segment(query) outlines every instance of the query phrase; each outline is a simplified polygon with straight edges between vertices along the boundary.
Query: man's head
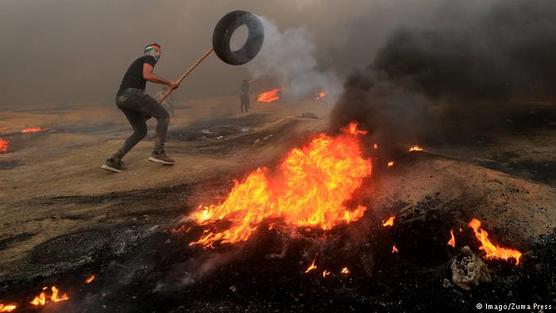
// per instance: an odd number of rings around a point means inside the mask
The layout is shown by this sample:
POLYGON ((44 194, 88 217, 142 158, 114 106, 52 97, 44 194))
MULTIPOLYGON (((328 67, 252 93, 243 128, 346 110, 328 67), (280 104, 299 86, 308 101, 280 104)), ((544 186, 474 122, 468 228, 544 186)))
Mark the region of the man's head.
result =
POLYGON ((147 45, 144 50, 144 54, 147 55, 153 56, 156 60, 157 61, 159 60, 161 53, 161 49, 159 44, 157 43, 152 43, 148 45, 147 45))

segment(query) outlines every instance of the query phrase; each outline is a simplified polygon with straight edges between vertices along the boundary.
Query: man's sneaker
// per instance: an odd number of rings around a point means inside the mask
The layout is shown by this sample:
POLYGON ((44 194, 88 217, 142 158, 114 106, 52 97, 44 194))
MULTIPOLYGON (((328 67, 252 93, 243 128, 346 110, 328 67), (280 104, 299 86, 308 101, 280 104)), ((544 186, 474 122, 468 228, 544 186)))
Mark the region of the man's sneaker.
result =
POLYGON ((117 172, 117 173, 122 172, 123 169, 125 169, 125 166, 123 162, 114 158, 110 158, 105 161, 105 163, 100 167, 108 171, 117 172))
POLYGON ((153 152, 149 158, 149 161, 156 162, 154 163, 159 163, 167 165, 171 165, 175 164, 175 161, 166 155, 164 151, 162 152, 153 152))

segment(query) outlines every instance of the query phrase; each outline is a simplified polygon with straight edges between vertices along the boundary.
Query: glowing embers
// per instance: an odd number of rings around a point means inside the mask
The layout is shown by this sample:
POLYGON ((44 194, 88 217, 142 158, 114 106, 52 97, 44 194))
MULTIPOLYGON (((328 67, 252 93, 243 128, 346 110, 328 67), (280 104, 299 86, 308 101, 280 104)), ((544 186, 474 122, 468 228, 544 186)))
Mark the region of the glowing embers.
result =
POLYGON ((500 259, 508 261, 510 259, 514 259, 517 266, 520 262, 521 255, 523 254, 519 251, 514 249, 502 247, 493 243, 488 239, 488 235, 487 231, 481 228, 481 221, 474 218, 469 222, 468 226, 473 229, 475 236, 481 243, 480 249, 486 253, 485 259, 500 259))
POLYGON ((345 203, 351 199, 353 192, 361 186, 363 179, 371 174, 372 165, 370 160, 364 158, 360 147, 359 136, 367 133, 358 129, 356 123, 351 123, 338 136, 332 137, 322 133, 315 136, 310 143, 300 148, 296 148, 290 151, 274 172, 264 167, 257 169, 241 182, 237 182, 225 200, 219 205, 202 206, 189 215, 189 219, 201 226, 209 226, 199 240, 189 244, 210 247, 217 243, 234 243, 246 241, 264 220, 278 221, 271 226, 276 229, 293 230, 300 227, 311 227, 327 231, 340 224, 350 223, 359 220, 367 208, 360 205, 349 209, 345 203))
POLYGON ((281 96, 281 88, 276 88, 269 91, 265 92, 264 92, 258 95, 256 101, 258 102, 267 103, 271 103, 279 100, 281 96))

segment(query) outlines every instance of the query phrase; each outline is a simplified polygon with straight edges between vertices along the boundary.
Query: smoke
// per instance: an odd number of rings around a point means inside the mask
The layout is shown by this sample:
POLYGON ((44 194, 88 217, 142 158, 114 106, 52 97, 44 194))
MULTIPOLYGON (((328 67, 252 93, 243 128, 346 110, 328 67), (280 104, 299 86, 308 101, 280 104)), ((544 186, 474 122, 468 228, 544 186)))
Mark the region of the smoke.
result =
POLYGON ((452 140, 494 127, 498 116, 516 102, 551 100, 556 96, 556 54, 552 53, 556 47, 556 2, 543 0, 507 0, 486 2, 481 6, 473 6, 461 1, 444 2, 436 8, 436 18, 416 27, 401 27, 393 31, 368 67, 351 75, 345 82, 345 91, 333 112, 331 127, 336 130, 350 120, 359 121, 380 139, 405 144, 412 141, 426 141, 452 140))
MULTIPOLYGON (((155 69, 158 74, 169 79, 176 78, 211 46, 212 31, 220 18, 232 10, 247 10, 269 18, 278 29, 287 31, 268 31, 290 37, 299 38, 313 47, 307 50, 319 65, 308 68, 322 74, 334 72, 342 82, 346 75, 365 64, 383 42, 386 35, 397 25, 427 19, 431 4, 441 0, 418 1, 396 0, 355 0, 347 2, 342 0, 289 0, 279 1, 235 0, 192 1, 164 0, 156 3, 146 0, 80 0, 5 0, 0 2, 0 37, 3 60, 0 64, 0 107, 42 106, 48 104, 73 106, 82 103, 112 105, 123 74, 131 62, 142 54, 145 44, 155 41, 162 45, 162 56, 155 69)), ((178 100, 238 94, 242 79, 251 78, 245 66, 230 66, 211 56, 187 79, 175 93, 178 100)), ((272 33, 268 33, 264 49, 269 49, 268 44, 280 42, 272 33)), ((289 87, 306 86, 301 78, 295 78, 300 82, 289 87)), ((161 86, 151 86, 149 92, 156 92, 161 86)), ((295 54, 295 62, 306 56, 295 54)), ((290 60, 284 59, 282 66, 289 66, 290 60)), ((265 58, 264 50, 257 58, 265 58)))
POLYGON ((334 72, 320 69, 316 57, 317 48, 310 35, 304 27, 290 28, 282 32, 269 20, 263 16, 262 20, 265 32, 265 40, 259 55, 247 65, 248 72, 256 79, 271 77, 277 80, 282 88, 282 94, 293 101, 313 96, 323 89, 327 92, 327 100, 335 101, 341 92, 342 87, 340 81, 334 72))

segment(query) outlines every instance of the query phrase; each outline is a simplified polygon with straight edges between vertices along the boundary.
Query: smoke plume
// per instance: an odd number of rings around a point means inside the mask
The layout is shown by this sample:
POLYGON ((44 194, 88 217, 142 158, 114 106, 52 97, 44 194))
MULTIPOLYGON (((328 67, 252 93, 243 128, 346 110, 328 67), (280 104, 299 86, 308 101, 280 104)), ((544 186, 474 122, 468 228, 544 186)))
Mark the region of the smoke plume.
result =
POLYGON ((334 101, 341 92, 341 83, 334 72, 321 70, 317 61, 316 55, 317 47, 304 27, 286 29, 282 33, 276 25, 266 18, 262 18, 265 32, 265 40, 260 53, 252 62, 248 63, 247 68, 250 74, 256 79, 267 77, 272 77, 277 80, 282 88, 283 95, 290 100, 298 100, 312 96, 324 89, 327 93, 327 100, 334 101))
POLYGON ((487 3, 481 10, 464 9, 465 3, 459 1, 447 2, 437 7, 437 18, 431 20, 430 24, 409 28, 401 27, 393 31, 368 67, 351 75, 345 82, 345 91, 334 110, 331 125, 334 130, 351 120, 357 120, 378 137, 387 141, 397 141, 402 144, 413 141, 433 141, 464 136, 493 127, 494 117, 516 102, 551 100, 556 96, 556 54, 552 53, 556 45, 556 2, 543 0, 507 0, 487 3))

